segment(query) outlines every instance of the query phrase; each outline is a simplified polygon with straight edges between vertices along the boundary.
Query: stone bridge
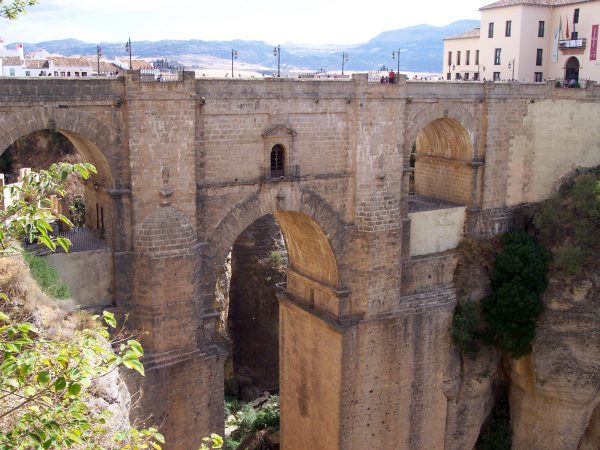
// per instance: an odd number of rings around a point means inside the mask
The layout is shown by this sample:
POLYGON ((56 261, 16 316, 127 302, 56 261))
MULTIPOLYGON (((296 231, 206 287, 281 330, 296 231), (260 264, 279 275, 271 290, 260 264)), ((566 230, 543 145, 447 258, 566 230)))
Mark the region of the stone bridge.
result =
POLYGON ((559 179, 577 166, 600 165, 600 87, 590 82, 585 89, 556 89, 553 84, 408 82, 392 85, 369 83, 365 74, 344 81, 271 79, 257 80, 196 79, 186 71, 181 82, 143 82, 134 70, 120 79, 76 80, 0 79, 0 149, 37 130, 57 129, 72 141, 83 157, 97 166, 98 173, 85 188, 88 207, 92 223, 102 223, 114 255, 114 305, 130 315, 130 326, 147 331, 144 337, 146 377, 137 383, 144 391, 139 417, 151 417, 167 435, 169 449, 193 449, 202 435, 223 430, 223 342, 216 330, 219 314, 214 300, 217 274, 237 236, 255 220, 272 213, 282 228, 289 254, 288 282, 280 288, 280 377, 283 449, 444 449, 453 438, 445 432, 451 414, 456 374, 448 367, 451 351, 449 328, 456 297, 453 287, 454 249, 461 238, 494 234, 510 228, 509 207, 546 198, 559 179))

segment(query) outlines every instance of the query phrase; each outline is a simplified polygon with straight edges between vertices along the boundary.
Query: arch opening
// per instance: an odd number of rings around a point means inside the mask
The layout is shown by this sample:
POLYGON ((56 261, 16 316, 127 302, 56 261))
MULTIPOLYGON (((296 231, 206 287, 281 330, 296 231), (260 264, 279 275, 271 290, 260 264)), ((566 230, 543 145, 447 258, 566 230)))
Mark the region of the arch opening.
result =
POLYGON ((572 55, 566 62, 565 67, 565 79, 568 82, 572 80, 577 81, 579 80, 579 76, 580 64, 578 58, 572 55))
MULTIPOLYGON (((26 172, 47 169, 51 164, 63 161, 72 163, 87 162, 94 164, 98 172, 85 180, 75 177, 67 180, 66 195, 62 198, 55 198, 52 203, 55 210, 69 218, 73 224, 72 227, 58 221, 53 225, 54 229, 53 233, 67 238, 72 242, 68 255, 53 254, 47 256, 49 262, 56 267, 60 275, 70 285, 72 298, 82 307, 108 305, 114 303, 112 255, 111 250, 113 239, 113 212, 112 199, 109 194, 113 178, 108 162, 96 145, 80 134, 60 129, 42 128, 20 137, 5 148, 0 148, 0 165, 4 184, 19 183, 26 172), (87 283, 85 277, 87 267, 90 267, 87 283), (92 289, 85 287, 91 279, 92 289)), ((0 207, 4 208, 12 202, 8 189, 4 188, 3 202, 0 207)))
POLYGON ((414 195, 464 205, 469 204, 471 200, 472 182, 472 172, 471 165, 474 154, 470 136, 466 129, 458 121, 448 118, 441 118, 433 121, 423 128, 417 137, 413 147, 414 151, 414 158, 411 158, 411 165, 414 165, 414 195))
MULTIPOLYGON (((281 425, 283 445, 295 437, 283 430, 305 430, 298 435, 310 441, 313 435, 316 443, 336 427, 339 419, 335 405, 339 403, 339 392, 315 386, 341 384, 341 372, 330 359, 332 352, 342 351, 335 338, 324 342, 318 332, 322 326, 326 334, 330 327, 316 317, 319 313, 334 314, 339 277, 336 259, 326 234, 316 222, 304 213, 292 211, 278 211, 255 220, 237 237, 223 266, 216 285, 216 307, 221 313, 220 332, 224 334, 230 344, 228 360, 225 365, 225 394, 243 401, 252 401, 265 396, 265 391, 281 396, 281 425), (307 382, 316 388, 307 391, 307 382), (315 349, 320 345, 334 349, 315 349), (291 305, 281 297, 294 300, 291 305)), ((244 437, 234 432, 232 437, 227 430, 227 437, 237 440, 244 437)), ((226 398, 226 412, 230 410, 232 398, 226 398)))
POLYGON ((411 219, 411 230, 410 251, 412 256, 441 252, 456 247, 462 237, 466 214, 466 207, 473 203, 473 186, 475 177, 474 152, 470 135, 461 123, 448 117, 433 120, 420 131, 412 148, 409 163, 413 170, 409 182, 408 212, 411 219))

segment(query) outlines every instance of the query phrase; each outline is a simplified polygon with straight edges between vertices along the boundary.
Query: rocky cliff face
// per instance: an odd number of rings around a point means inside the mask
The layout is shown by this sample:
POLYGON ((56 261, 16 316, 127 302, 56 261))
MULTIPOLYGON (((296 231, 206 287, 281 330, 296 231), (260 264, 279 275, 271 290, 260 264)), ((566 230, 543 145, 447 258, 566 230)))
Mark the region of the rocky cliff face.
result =
MULTIPOLYGON (((493 348, 484 346, 473 358, 454 350, 446 375, 445 393, 448 400, 445 450, 483 448, 475 445, 497 399, 497 385, 504 384, 508 385, 513 450, 600 450, 600 267, 589 267, 574 278, 551 273, 550 284, 542 298, 545 309, 538 321, 532 354, 517 360, 501 354, 493 348)), ((483 263, 469 267, 468 285, 462 293, 478 300, 489 291, 488 279, 483 263)), ((458 272, 463 280, 466 274, 458 272)))
POLYGON ((510 382, 511 419, 513 430, 513 446, 514 450, 559 448, 566 450, 597 450, 600 446, 600 429, 598 419, 600 412, 600 273, 583 274, 575 279, 553 279, 543 298, 546 309, 539 321, 532 354, 520 360, 506 359, 506 367, 510 382))

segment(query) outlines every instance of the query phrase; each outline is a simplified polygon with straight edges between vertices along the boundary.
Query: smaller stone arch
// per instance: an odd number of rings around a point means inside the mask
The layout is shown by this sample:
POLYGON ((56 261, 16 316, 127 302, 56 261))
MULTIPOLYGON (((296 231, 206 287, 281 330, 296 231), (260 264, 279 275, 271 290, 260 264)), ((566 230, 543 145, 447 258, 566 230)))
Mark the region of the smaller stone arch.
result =
POLYGON ((438 118, 426 125, 420 132, 415 141, 415 163, 414 194, 452 202, 457 204, 468 205, 472 200, 473 168, 472 163, 474 156, 473 146, 468 132, 457 120, 449 118, 438 118))

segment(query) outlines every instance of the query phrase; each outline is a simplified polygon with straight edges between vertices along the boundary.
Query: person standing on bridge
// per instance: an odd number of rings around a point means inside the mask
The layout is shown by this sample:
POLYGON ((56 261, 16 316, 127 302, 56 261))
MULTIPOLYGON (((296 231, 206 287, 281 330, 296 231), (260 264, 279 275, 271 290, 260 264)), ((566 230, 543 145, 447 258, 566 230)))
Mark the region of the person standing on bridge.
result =
POLYGON ((392 69, 389 73, 389 84, 394 84, 395 82, 395 73, 392 69))

